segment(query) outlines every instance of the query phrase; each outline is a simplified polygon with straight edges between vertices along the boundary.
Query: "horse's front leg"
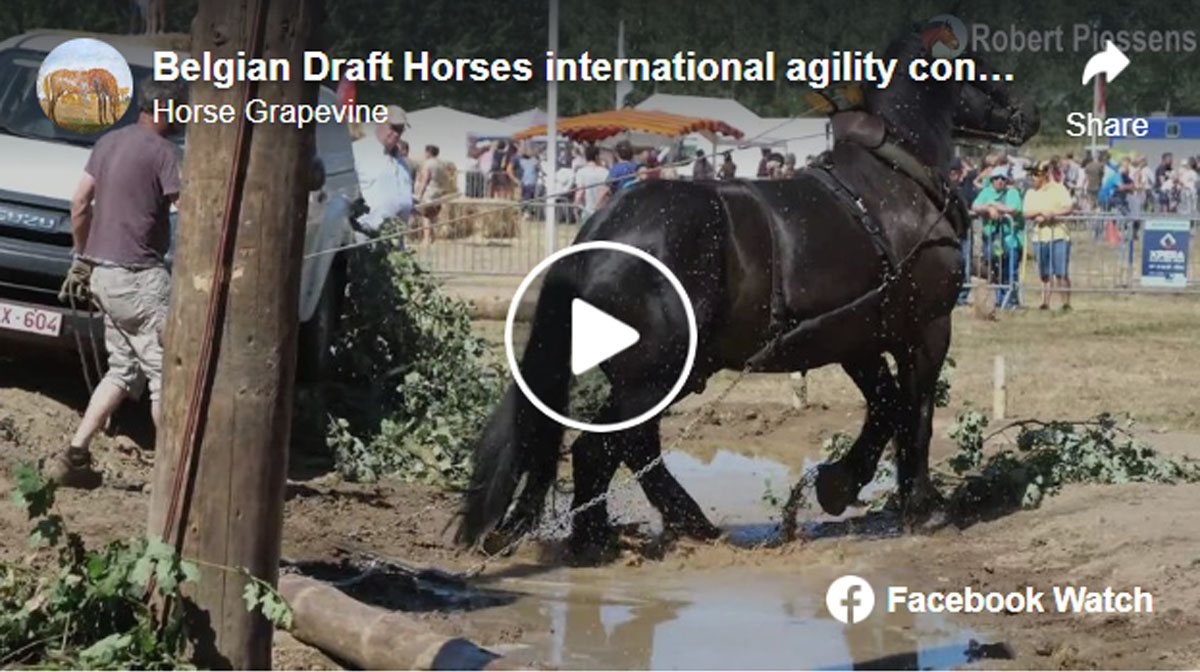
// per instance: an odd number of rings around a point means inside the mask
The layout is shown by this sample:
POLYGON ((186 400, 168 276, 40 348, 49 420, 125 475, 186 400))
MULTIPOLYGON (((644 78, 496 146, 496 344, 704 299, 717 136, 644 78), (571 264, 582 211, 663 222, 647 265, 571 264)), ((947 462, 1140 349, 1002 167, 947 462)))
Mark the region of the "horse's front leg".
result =
POLYGON ((867 401, 867 412, 861 432, 846 455, 835 461, 819 467, 816 480, 817 499, 824 511, 832 515, 839 515, 856 500, 860 490, 873 479, 883 449, 896 432, 900 398, 900 391, 884 357, 879 354, 841 364, 854 381, 867 401))
POLYGON ((898 483, 902 507, 907 523, 914 524, 938 525, 942 522, 945 502, 932 483, 929 473, 929 447, 931 439, 936 383, 949 346, 950 336, 950 316, 943 316, 932 321, 923 329, 921 342, 898 356, 903 404, 903 416, 898 432, 898 483))

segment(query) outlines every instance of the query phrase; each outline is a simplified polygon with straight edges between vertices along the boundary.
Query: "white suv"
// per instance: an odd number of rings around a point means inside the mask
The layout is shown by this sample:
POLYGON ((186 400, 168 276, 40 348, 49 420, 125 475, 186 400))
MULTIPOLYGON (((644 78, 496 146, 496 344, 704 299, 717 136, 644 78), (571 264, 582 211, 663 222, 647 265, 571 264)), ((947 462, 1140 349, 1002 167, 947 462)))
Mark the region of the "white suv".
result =
MULTIPOLYGON (((102 133, 84 135, 62 129, 50 121, 42 111, 37 96, 38 69, 48 53, 62 42, 78 37, 95 37, 113 46, 124 56, 132 71, 134 86, 129 107, 113 128, 136 122, 141 82, 151 74, 155 47, 146 38, 46 31, 29 33, 0 42, 0 348, 10 350, 18 344, 76 347, 75 335, 103 334, 102 324, 88 324, 88 313, 73 312, 56 297, 71 262, 70 199, 93 145, 102 133)), ((315 252, 338 247, 353 240, 351 205, 360 196, 347 126, 331 123, 317 125, 316 146, 324 177, 315 181, 309 199, 300 295, 300 333, 299 376, 303 382, 317 379, 327 365, 331 337, 337 321, 346 275, 346 262, 342 254, 309 255, 315 252)), ((322 86, 319 93, 322 104, 336 102, 335 94, 322 86)), ((186 146, 182 137, 177 139, 182 153, 186 146)))

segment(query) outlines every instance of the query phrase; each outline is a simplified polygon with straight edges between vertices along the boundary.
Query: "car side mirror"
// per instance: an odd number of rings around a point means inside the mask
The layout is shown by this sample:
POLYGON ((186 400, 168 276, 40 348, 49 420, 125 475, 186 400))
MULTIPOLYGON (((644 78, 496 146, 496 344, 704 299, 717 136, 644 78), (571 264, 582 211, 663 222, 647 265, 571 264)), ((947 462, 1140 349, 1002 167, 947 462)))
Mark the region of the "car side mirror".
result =
POLYGON ((307 182, 309 191, 315 191, 321 189, 325 183, 326 175, 323 161, 318 157, 313 157, 309 169, 307 182))

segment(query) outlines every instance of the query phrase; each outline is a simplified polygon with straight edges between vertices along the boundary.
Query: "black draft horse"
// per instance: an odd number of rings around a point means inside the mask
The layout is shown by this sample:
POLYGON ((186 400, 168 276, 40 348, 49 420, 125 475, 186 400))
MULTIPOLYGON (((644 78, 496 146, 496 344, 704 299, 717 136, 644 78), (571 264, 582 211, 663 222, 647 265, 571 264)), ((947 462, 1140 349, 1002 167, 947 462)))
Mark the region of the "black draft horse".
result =
MULTIPOLYGON (((708 182, 649 180, 622 192, 586 224, 576 241, 615 240, 643 249, 669 266, 687 289, 700 331, 695 365, 681 396, 704 389, 706 380, 719 369, 789 372, 840 363, 869 402, 862 431, 846 456, 819 469, 816 485, 819 504, 829 513, 841 513, 873 476, 884 445, 896 438, 899 492, 906 520, 927 519, 941 503, 927 475, 935 384, 950 342, 950 315, 965 276, 958 241, 967 229, 966 209, 942 172, 953 156, 953 136, 966 134, 1020 145, 1038 130, 1038 111, 1003 82, 916 81, 907 76, 910 60, 930 57, 927 40, 917 31, 891 44, 886 55, 900 60, 891 87, 867 89, 863 109, 832 114, 836 142, 819 167, 802 171, 792 180, 708 182), (897 376, 889 368, 884 353, 896 359, 897 376)), ((569 398, 570 302, 579 297, 638 329, 642 341, 601 365, 612 390, 596 421, 611 422, 636 416, 666 395, 680 372, 688 344, 683 309, 668 283, 641 260, 617 252, 595 251, 566 258, 546 272, 521 366, 524 377, 540 399, 561 413, 569 398)), ((473 480, 466 494, 458 540, 472 544, 494 528, 500 543, 533 527, 556 475, 564 429, 534 408, 513 384, 497 408, 476 447, 473 480)), ((575 508, 606 492, 621 461, 636 472, 661 455, 659 418, 618 433, 582 433, 571 447, 575 508)), ((708 539, 720 534, 660 460, 640 479, 642 488, 670 531, 708 539)), ((610 529, 604 499, 575 515, 570 543, 577 552, 606 543, 610 529)))

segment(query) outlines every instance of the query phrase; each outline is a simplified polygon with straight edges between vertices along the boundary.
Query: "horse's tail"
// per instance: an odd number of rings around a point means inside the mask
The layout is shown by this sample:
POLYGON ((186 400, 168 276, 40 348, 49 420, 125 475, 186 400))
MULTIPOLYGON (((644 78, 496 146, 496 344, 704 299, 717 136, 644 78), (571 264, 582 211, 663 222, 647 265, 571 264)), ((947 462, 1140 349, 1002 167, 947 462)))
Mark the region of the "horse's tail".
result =
MULTIPOLYGON (((517 486, 525 477, 521 506, 515 508, 505 526, 511 529, 520 529, 536 521, 545 495, 556 476, 564 428, 533 406, 514 383, 510 386, 475 447, 472 481, 466 495, 457 537, 461 543, 473 544, 506 515, 517 486)), ((560 412, 565 412, 570 372, 570 312, 575 290, 568 277, 558 272, 565 264, 561 263, 548 272, 539 296, 530 334, 523 357, 521 371, 530 389, 543 403, 560 412)))

